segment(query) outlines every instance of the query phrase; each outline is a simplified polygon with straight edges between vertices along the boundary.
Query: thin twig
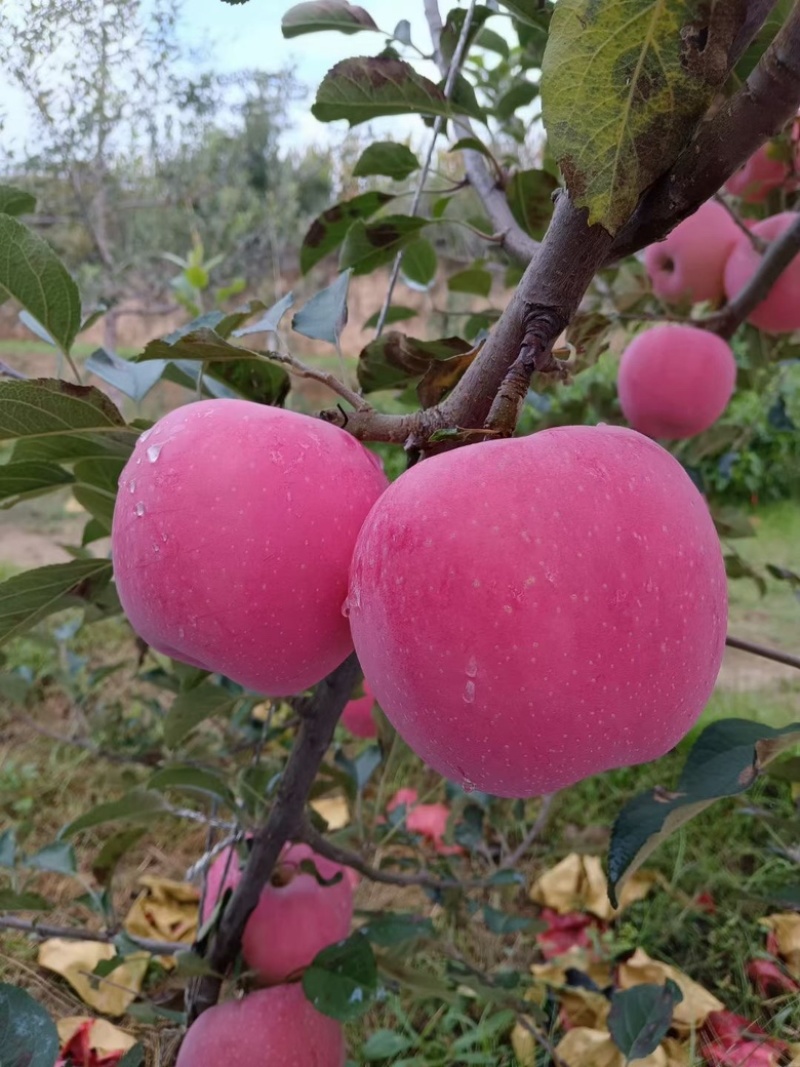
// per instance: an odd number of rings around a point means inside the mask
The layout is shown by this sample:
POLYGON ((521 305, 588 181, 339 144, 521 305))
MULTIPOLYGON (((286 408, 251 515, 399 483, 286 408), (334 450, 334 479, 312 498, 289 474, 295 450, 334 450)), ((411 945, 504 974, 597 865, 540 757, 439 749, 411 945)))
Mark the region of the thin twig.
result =
MULTIPOLYGON (((9 916, 0 915, 0 928, 18 931, 42 939, 58 938, 79 941, 89 941, 110 944, 123 930, 117 933, 92 931, 86 929, 73 927, 65 928, 9 916)), ((187 943, 158 941, 139 937, 125 933, 125 937, 143 950, 157 956, 167 956, 190 949, 187 943)))
MULTIPOLYGON (((449 102, 454 91, 456 80, 466 48, 469 34, 473 19, 477 0, 470 0, 461 30, 447 73, 443 92, 445 101, 449 102)), ((415 217, 418 211, 427 177, 432 164, 436 144, 445 123, 444 117, 440 115, 435 119, 425 160, 423 164, 409 211, 410 217, 415 217)), ((402 250, 395 257, 386 293, 376 326, 376 337, 381 337, 401 268, 402 250)), ((434 41, 434 47, 439 55, 438 41, 434 41)))
POLYGON ((556 793, 542 795, 540 809, 534 822, 519 845, 503 862, 503 868, 515 869, 524 857, 531 846, 544 830, 547 825, 556 793))
POLYGON ((743 639, 728 635, 726 639, 726 646, 756 655, 769 660, 800 669, 800 657, 774 649, 743 639))
POLYGON ((325 385, 352 405, 356 411, 367 412, 372 410, 371 405, 362 397, 334 375, 328 372, 311 367, 287 352, 268 351, 260 354, 266 359, 286 365, 296 376, 315 380, 325 385))
POLYGON ((762 253, 767 249, 768 243, 761 238, 747 225, 734 208, 720 192, 714 195, 714 200, 722 206, 739 229, 745 235, 756 250, 762 253))
POLYGON ((701 325, 724 338, 730 338, 738 328, 766 297, 779 277, 800 252, 800 214, 797 220, 778 237, 770 243, 757 269, 741 291, 719 312, 704 320, 701 325))
POLYGON ((0 360, 0 376, 20 380, 27 380, 27 376, 24 374, 16 370, 4 362, 0 360))

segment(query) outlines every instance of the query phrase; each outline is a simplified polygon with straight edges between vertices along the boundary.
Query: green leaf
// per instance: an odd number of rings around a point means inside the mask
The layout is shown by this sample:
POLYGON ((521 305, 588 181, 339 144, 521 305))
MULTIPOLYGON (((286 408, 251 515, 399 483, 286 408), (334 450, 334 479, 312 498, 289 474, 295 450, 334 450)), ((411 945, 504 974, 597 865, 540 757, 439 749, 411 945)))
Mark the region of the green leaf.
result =
POLYGON ((435 280, 438 262, 436 251, 430 241, 423 237, 419 237, 408 244, 403 251, 401 268, 403 278, 410 287, 427 291, 435 280))
POLYGON ((553 212, 552 194, 559 187, 558 180, 544 170, 529 170, 515 173, 507 184, 506 193, 511 211, 519 225, 529 234, 537 239, 541 239, 546 230, 553 212))
POLYGON ((45 846, 33 855, 26 857, 23 865, 28 868, 62 874, 69 875, 75 874, 77 870, 77 861, 73 845, 63 841, 58 841, 45 846))
MULTIPOLYGON (((38 894, 31 892, 23 892, 17 893, 11 890, 0 888, 0 911, 48 911, 52 909, 53 904, 38 894)), ((0 1060, 0 1065, 4 1061, 0 1060)))
POLYGON ((210 717, 230 714, 239 698, 221 687, 208 682, 204 682, 190 690, 177 696, 170 709, 164 727, 164 740, 168 746, 174 748, 195 728, 210 717))
POLYGON ((395 198, 391 195, 375 191, 371 191, 335 205, 323 212, 312 224, 305 236, 300 251, 300 266, 303 274, 308 273, 317 263, 341 244, 353 222, 370 217, 395 198))
MULTIPOLYGON (((385 320, 387 326, 400 321, 405 321, 418 315, 418 311, 412 308, 396 305, 389 308, 385 320)), ((372 329, 376 328, 379 319, 380 311, 376 311, 364 322, 363 329, 372 329)))
POLYGON ((492 285, 492 276, 489 271, 481 267, 471 267, 458 272, 450 276, 448 280, 448 287, 451 292, 462 292, 487 298, 490 293, 492 285))
POLYGON ((255 402, 275 406, 282 406, 291 388, 291 379, 287 372, 279 365, 266 359, 257 360, 249 359, 207 363, 203 369, 203 380, 206 384, 211 379, 229 386, 236 393, 255 402))
POLYGON ((549 5, 544 5, 541 0, 499 0, 499 3, 509 11, 518 19, 522 22, 538 29, 541 27, 542 8, 551 6, 549 5))
POLYGON ((197 792, 215 797, 230 807, 235 807, 235 801, 229 788, 219 776, 210 771, 190 766, 170 766, 158 770, 151 776, 146 785, 147 789, 161 792, 171 790, 197 792))
POLYGON ((41 324, 65 351, 69 351, 80 326, 81 316, 80 298, 77 286, 57 255, 47 243, 22 223, 8 215, 0 215, 0 286, 41 324))
POLYGON ((202 327, 188 333, 180 332, 149 342, 142 353, 137 357, 138 361, 186 359, 196 361, 212 361, 241 360, 245 358, 259 359, 259 354, 246 348, 232 344, 211 328, 202 327))
POLYGON ((366 223, 360 220, 351 225, 344 240, 340 254, 339 264, 341 271, 351 267, 355 275, 369 274, 380 266, 391 262, 399 251, 410 242, 415 235, 428 224, 428 220, 404 215, 389 215, 371 223, 366 223))
POLYGON ((125 464, 125 460, 110 456, 80 460, 74 464, 76 483, 71 490, 77 501, 110 533, 116 499, 118 480, 125 464))
POLYGON ((14 829, 12 828, 0 833, 0 867, 14 868, 16 860, 16 835, 14 829))
POLYGON ((613 995, 608 1020, 608 1026, 612 1039, 628 1062, 646 1058, 657 1049, 670 1027, 674 1009, 683 999, 683 994, 677 984, 671 979, 667 979, 664 985, 642 984, 626 990, 616 990, 613 995))
POLYGON ((800 722, 778 729, 744 719, 725 719, 711 724, 701 733, 690 752, 675 791, 658 786, 635 797, 622 809, 614 823, 608 858, 610 900, 616 907, 619 890, 626 879, 631 876, 664 840, 719 798, 737 795, 745 791, 753 784, 765 767, 786 749, 800 740, 800 722))
POLYGON ((352 172, 354 177, 364 177, 376 175, 386 176, 400 182, 419 169, 420 164, 416 155, 405 145, 390 141, 382 141, 370 144, 360 156, 352 172))
POLYGON ((373 58, 366 57, 346 59, 338 63, 327 73, 318 90, 312 113, 319 121, 328 122, 343 119, 353 126, 378 117, 412 114, 447 117, 452 110, 440 88, 404 61, 390 56, 373 58))
POLYGON ((142 823, 149 826, 155 816, 163 814, 169 806, 160 794, 142 789, 134 789, 117 800, 97 805, 62 828, 59 834, 59 838, 69 838, 80 831, 109 823, 122 821, 142 823))
POLYGON ((508 43, 504 37, 492 30, 484 27, 478 34, 475 40, 475 44, 483 49, 495 52, 505 59, 510 59, 510 49, 508 43))
POLYGON ((471 351, 472 346, 457 336, 434 341, 424 341, 403 334, 398 331, 389 331, 367 345, 359 354, 358 375, 359 383, 365 392, 370 392, 404 386, 424 375, 433 362, 471 351))
POLYGON ((80 386, 58 379, 33 379, 24 381, 0 381, 0 440, 58 435, 76 431, 89 431, 96 433, 116 432, 125 429, 125 422, 121 414, 104 393, 94 387, 80 386))
POLYGON ((35 462, 10 462, 0 466, 0 499, 5 507, 11 507, 21 500, 54 490, 72 482, 73 476, 56 463, 35 462))
MULTIPOLYGON (((138 1043, 127 1051, 123 1057, 118 1062, 117 1067, 145 1067, 145 1047, 140 1043, 138 1043)), ((243 0, 225 0, 225 2, 243 2, 243 0)))
POLYGON ((484 921, 488 929, 493 933, 499 935, 504 935, 517 933, 523 930, 530 930, 536 920, 524 916, 508 914, 484 904, 483 909, 484 921))
POLYGON ((346 34, 352 34, 366 30, 377 31, 378 27, 367 11, 344 0, 312 0, 292 7, 283 17, 281 24, 283 36, 288 39, 304 34, 315 32, 333 30, 346 34))
POLYGON ((502 121, 507 121, 519 109, 528 105, 535 99, 539 92, 539 86, 526 80, 521 80, 505 93, 497 102, 493 110, 496 116, 502 121))
POLYGON ((92 873, 99 884, 106 887, 111 884, 117 865, 140 840, 147 831, 145 827, 133 827, 113 833, 105 842, 92 863, 92 873))
POLYGON ((15 216, 32 213, 36 206, 36 197, 25 191, 11 185, 0 184, 0 214, 15 216))
POLYGON ((25 572, 10 578, 0 584, 0 645, 33 626, 48 615, 69 607, 82 606, 107 585, 111 578, 112 566, 108 560, 90 559, 46 566, 25 572))
POLYGON ((3 982, 0 986, 0 1061, 3 1067, 52 1067, 58 1058, 60 1043, 56 1027, 45 1009, 23 990, 3 982))
POLYGON ((157 360, 144 364, 124 359, 104 348, 99 348, 90 356, 85 365, 86 369, 138 403, 144 398, 161 378, 165 365, 165 361, 157 360))
POLYGON ((755 38, 748 46, 736 66, 735 71, 736 75, 741 81, 745 81, 749 76, 771 41, 789 16, 793 6, 794 0, 777 0, 755 38))
POLYGON ((304 336, 325 341, 338 346, 340 336, 348 318, 347 300, 351 271, 343 270, 332 284, 315 295, 292 318, 292 329, 304 336))
POLYGON ((381 1029, 371 1033, 361 1050, 361 1055, 364 1060, 369 1061, 388 1059, 396 1056, 412 1048, 412 1041, 402 1034, 391 1030, 381 1029))
POLYGON ((302 984, 307 997, 317 1010, 324 1014, 343 1022, 354 1020, 368 1010, 377 990, 377 968, 370 942, 358 932, 345 940, 323 949, 314 959, 303 975, 302 984))
POLYGON ((291 291, 264 312, 264 314, 257 321, 234 331, 233 336, 240 337, 255 333, 274 332, 278 329, 280 322, 284 315, 294 305, 294 295, 291 291))
MULTIPOLYGON (((440 49, 444 58, 449 64, 453 58, 459 40, 462 32, 466 16, 466 10, 459 8, 451 8, 447 15, 440 37, 440 49)), ((466 42, 466 51, 471 47, 487 19, 494 13, 489 7, 482 5, 475 5, 466 42)))
POLYGON ((727 71, 713 69, 718 43, 707 40, 709 14, 698 0, 672 0, 668 3, 649 0, 560 0, 555 5, 542 67, 541 88, 543 113, 549 147, 559 164, 576 207, 588 207, 590 224, 598 223, 614 235, 630 216, 644 190, 672 165, 709 105, 715 89, 721 88, 727 71))
POLYGON ((388 911, 369 917, 366 923, 360 927, 360 933, 373 943, 381 947, 390 948, 411 941, 436 937, 432 920, 410 913, 388 911))

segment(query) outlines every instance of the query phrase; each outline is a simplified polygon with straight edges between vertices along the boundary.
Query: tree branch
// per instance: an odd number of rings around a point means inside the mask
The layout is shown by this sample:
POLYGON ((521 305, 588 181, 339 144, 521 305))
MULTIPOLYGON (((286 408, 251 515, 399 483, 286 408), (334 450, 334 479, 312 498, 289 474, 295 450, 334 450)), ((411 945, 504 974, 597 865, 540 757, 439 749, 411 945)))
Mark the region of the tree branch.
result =
POLYGON ((217 1002, 223 977, 237 956, 246 922, 258 902, 262 889, 267 883, 285 842, 302 831, 307 798, 334 733, 335 726, 361 672, 354 652, 343 663, 318 685, 309 701, 280 782, 273 806, 265 823, 253 836, 249 858, 241 879, 229 900, 207 954, 213 974, 204 976, 190 986, 187 995, 187 1010, 190 1022, 217 1002))
POLYGON ((799 657, 746 640, 729 635, 726 638, 726 646, 749 653, 792 667, 800 669, 800 657, 799 657))
MULTIPOLYGON (((18 931, 42 939, 57 938, 81 941, 90 941, 102 943, 112 943, 117 935, 109 932, 99 932, 73 927, 65 928, 37 922, 19 919, 11 916, 0 916, 0 928, 18 931)), ((157 956, 168 956, 190 949, 187 944, 179 942, 165 942, 138 937, 125 933, 125 937, 134 943, 143 950, 157 956)))
POLYGON ((797 220, 777 238, 769 244, 758 268, 742 290, 721 310, 702 321, 701 325, 726 339, 730 338, 758 305, 768 294, 779 277, 800 252, 800 214, 797 220))

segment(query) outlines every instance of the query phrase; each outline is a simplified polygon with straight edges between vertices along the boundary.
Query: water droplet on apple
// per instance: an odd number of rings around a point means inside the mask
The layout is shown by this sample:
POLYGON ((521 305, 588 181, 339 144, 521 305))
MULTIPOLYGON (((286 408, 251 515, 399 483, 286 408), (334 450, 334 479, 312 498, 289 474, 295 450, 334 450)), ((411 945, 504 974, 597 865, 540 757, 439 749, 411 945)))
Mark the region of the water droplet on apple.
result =
POLYGON ((147 457, 150 462, 154 463, 158 460, 161 450, 162 446, 158 445, 152 445, 147 450, 147 457))
POLYGON ((465 669, 465 672, 468 678, 475 678, 478 672, 477 659, 473 656, 471 656, 465 669))
POLYGON ((464 689, 463 698, 464 702, 470 704, 474 702, 476 689, 474 681, 468 680, 464 689))
POLYGON ((135 512, 138 517, 142 517, 145 513, 145 506, 143 502, 139 501, 135 507, 135 512))

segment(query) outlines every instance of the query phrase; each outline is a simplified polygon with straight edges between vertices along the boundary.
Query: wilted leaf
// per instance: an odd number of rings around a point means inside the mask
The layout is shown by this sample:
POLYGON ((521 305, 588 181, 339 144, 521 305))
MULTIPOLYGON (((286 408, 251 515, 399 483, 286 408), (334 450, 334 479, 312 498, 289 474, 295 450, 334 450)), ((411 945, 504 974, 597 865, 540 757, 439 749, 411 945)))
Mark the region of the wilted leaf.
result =
POLYGON ((687 1033, 703 1024, 710 1012, 719 1011, 724 1008, 724 1004, 680 970, 652 959, 639 947, 631 958, 619 965, 617 980, 620 989, 624 991, 643 984, 652 984, 663 986, 670 980, 675 983, 684 998, 676 1004, 672 1016, 672 1027, 680 1033, 687 1033))
POLYGON ((70 607, 83 606, 109 583, 113 569, 109 560, 89 559, 47 566, 24 572, 0 583, 0 644, 22 633, 50 614, 70 607))
POLYGON ((602 992, 578 986, 567 986, 558 991, 557 995, 562 1014, 572 1027, 578 1026, 593 1029, 608 1029, 607 1021, 611 1006, 611 1001, 602 992))
POLYGON ((135 1038, 103 1019, 95 1019, 85 1016, 72 1016, 59 1019, 56 1024, 61 1045, 66 1046, 83 1028, 87 1029, 85 1045, 99 1056, 107 1056, 116 1052, 126 1052, 134 1047, 136 1043, 135 1038))
POLYGON ((772 914, 759 920, 761 926, 765 926, 770 932, 769 950, 783 959, 794 976, 800 979, 800 913, 789 912, 772 914))
POLYGON ((344 1022, 359 1018, 370 1006, 377 988, 377 967, 369 940, 360 933, 355 933, 345 940, 332 945, 318 953, 303 975, 303 988, 308 998, 318 1011, 344 1022))
POLYGON ((3 1067, 52 1067, 59 1053, 59 1042, 57 1030, 47 1011, 22 989, 3 983, 0 987, 0 1054, 3 1067))
MULTIPOLYGON (((556 1047, 556 1052, 562 1061, 572 1067, 625 1067, 626 1061, 606 1031, 578 1027, 568 1031, 556 1047)), ((667 1067, 666 1053, 658 1047, 651 1055, 636 1061, 638 1067, 667 1067)))
POLYGON ((608 883, 599 857, 573 853, 539 877, 531 888, 530 897, 535 903, 554 909, 561 915, 577 911, 587 911, 605 921, 609 921, 622 910, 639 900, 644 899, 658 880, 658 876, 649 872, 640 873, 626 883, 620 895, 620 909, 613 908, 608 898, 608 883))
POLYGON ((4 290, 37 320, 65 351, 69 351, 80 326, 81 314, 80 297, 76 283, 50 245, 21 222, 7 214, 0 214, 0 248, 4 249, 0 263, 0 291, 4 290))
POLYGON ((397 253, 407 245, 427 224, 427 220, 403 215, 388 215, 368 224, 359 219, 352 224, 347 233, 340 252, 339 264, 341 271, 351 267, 355 275, 370 274, 376 267, 391 262, 397 253))
POLYGON ((322 797, 310 801, 310 807, 326 821, 329 830, 334 831, 342 829, 349 825, 350 821, 349 805, 345 796, 341 794, 329 797, 322 797))
POLYGON ((663 985, 642 984, 614 993, 608 1018, 608 1028, 614 1042, 626 1059, 639 1061, 654 1053, 670 1028, 674 1008, 684 999, 681 990, 672 980, 668 979, 663 985))
POLYGON ((800 738, 800 723, 776 729, 745 719, 727 719, 713 723, 701 733, 688 756, 676 790, 671 792, 659 787, 641 794, 627 803, 615 820, 608 858, 610 899, 614 904, 624 882, 668 836, 709 806, 714 800, 744 792, 753 784, 764 767, 800 738))
POLYGON ((100 962, 116 959, 117 951, 113 945, 96 942, 52 939, 42 943, 39 948, 38 964, 65 979, 83 1001, 96 1010, 104 1014, 114 1016, 122 1015, 140 992, 149 957, 146 953, 130 956, 113 971, 113 981, 96 980, 90 977, 100 962))
POLYGON ((542 238, 549 224, 553 211, 552 193, 560 186, 556 178, 544 170, 527 170, 516 172, 509 181, 506 190, 509 206, 516 221, 528 234, 537 239, 542 238))
POLYGON ((394 199, 392 195, 375 191, 370 191, 353 198, 339 203, 326 210, 314 221, 305 236, 300 251, 300 265, 302 273, 306 274, 317 263, 340 245, 353 222, 371 217, 381 208, 394 199))
POLYGON ((152 876, 144 876, 139 879, 139 884, 143 886, 143 891, 137 898, 124 920, 124 929, 131 937, 179 942, 191 945, 195 939, 198 930, 200 894, 196 888, 190 884, 152 876))
POLYGON ((694 0, 654 3, 650 0, 609 0, 599 5, 592 0, 561 0, 555 5, 542 67, 541 88, 543 113, 549 145, 559 163, 576 206, 589 208, 589 224, 599 223, 615 234, 633 212, 642 192, 672 164, 726 76, 726 44, 707 28, 709 16, 694 0))
POLYGON ((300 3, 289 9, 283 17, 281 24, 283 36, 288 39, 307 33, 332 30, 347 34, 352 34, 365 30, 377 31, 378 27, 367 11, 344 0, 310 0, 310 2, 300 3))
POLYGON ((345 119, 353 126, 378 117, 412 114, 447 117, 451 110, 442 90, 404 61, 390 56, 346 59, 336 64, 326 75, 318 89, 312 113, 319 121, 327 122, 345 119))
POLYGON ((322 340, 338 346, 340 337, 348 318, 347 301, 351 271, 343 270, 332 284, 314 295, 292 318, 292 329, 306 337, 322 340))
POLYGON ((36 206, 36 198, 32 194, 11 185, 0 184, 0 214, 16 216, 33 212, 36 206))
POLYGON ((386 176, 400 182, 419 169, 420 164, 416 155, 405 145, 390 141, 380 141, 368 145, 359 158, 353 170, 353 177, 365 177, 375 175, 386 176))
POLYGON ((480 352, 481 345, 477 345, 462 354, 433 362, 429 365, 428 369, 417 387, 417 394, 422 408, 432 407, 439 403, 449 391, 453 389, 480 352))
POLYGON ((424 375, 433 362, 472 351, 472 346, 460 338, 452 337, 434 341, 423 341, 403 334, 397 331, 389 331, 363 348, 359 356, 358 373, 359 383, 366 392, 403 386, 424 375))

